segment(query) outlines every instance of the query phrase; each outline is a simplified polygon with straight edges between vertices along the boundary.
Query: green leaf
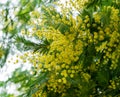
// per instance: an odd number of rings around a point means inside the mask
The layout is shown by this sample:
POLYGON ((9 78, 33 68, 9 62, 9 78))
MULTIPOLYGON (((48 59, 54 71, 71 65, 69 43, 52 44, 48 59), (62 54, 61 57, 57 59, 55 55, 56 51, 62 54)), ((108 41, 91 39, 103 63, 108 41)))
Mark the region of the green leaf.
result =
POLYGON ((108 85, 109 81, 109 77, 110 77, 108 70, 104 70, 104 67, 103 70, 98 71, 96 77, 97 83, 98 81, 98 86, 103 87, 101 88, 105 87, 104 88, 108 85))
POLYGON ((0 82, 0 87, 4 86, 5 84, 5 82, 1 81, 0 82))
POLYGON ((10 48, 9 47, 5 49, 4 50, 4 55, 0 61, 0 67, 3 67, 6 62, 7 58, 9 54, 10 48))
POLYGON ((30 2, 30 0, 20 0, 20 2, 21 6, 25 6, 26 4, 30 2))
POLYGON ((31 41, 22 36, 16 36, 15 39, 15 43, 17 47, 17 49, 22 51, 22 50, 26 51, 24 50, 32 50, 40 46, 38 44, 31 41))

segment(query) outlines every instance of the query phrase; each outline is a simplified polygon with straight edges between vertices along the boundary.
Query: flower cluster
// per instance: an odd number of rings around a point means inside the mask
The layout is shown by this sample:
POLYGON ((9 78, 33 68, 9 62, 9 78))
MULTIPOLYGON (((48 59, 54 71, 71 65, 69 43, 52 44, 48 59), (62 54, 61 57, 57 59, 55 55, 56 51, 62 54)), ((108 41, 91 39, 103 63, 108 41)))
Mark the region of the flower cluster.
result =
MULTIPOLYGON (((88 84, 93 82, 92 77, 93 79, 96 75, 92 73, 100 72, 105 66, 105 70, 113 71, 117 68, 119 64, 120 54, 120 32, 119 34, 120 30, 119 28, 120 24, 119 10, 114 7, 106 6, 105 6, 99 11, 94 12, 90 16, 89 14, 84 16, 85 17, 80 17, 79 15, 75 17, 72 15, 65 12, 61 12, 60 14, 56 12, 55 11, 54 13, 55 9, 49 10, 45 7, 44 9, 48 15, 42 13, 40 17, 44 17, 45 19, 46 20, 42 19, 39 21, 37 21, 37 28, 35 22, 33 22, 33 30, 32 35, 40 39, 42 44, 46 39, 47 43, 42 47, 47 50, 45 54, 44 54, 38 51, 31 53, 30 52, 30 57, 28 54, 23 57, 27 56, 30 61, 36 69, 37 73, 43 73, 48 72, 48 79, 46 83, 46 86, 48 90, 48 92, 52 91, 52 92, 61 94, 64 97, 66 94, 68 89, 72 87, 73 84, 72 81, 78 82, 82 82, 76 84, 80 86, 75 91, 84 89, 84 84, 88 84), (42 27, 43 28, 38 29, 38 25, 42 27), (110 17, 107 17, 109 13, 110 17)), ((75 3, 71 1, 73 7, 77 8, 75 9, 80 9, 78 5, 80 4, 85 5, 80 2, 82 1, 75 0, 75 3)), ((107 79, 110 80, 110 84, 109 88, 116 89, 116 85, 114 80, 107 79)), ((32 96, 37 97, 36 95, 41 95, 41 88, 32 96)), ((39 17, 39 15, 40 14, 32 12, 35 14, 35 17, 39 17)), ((97 73, 97 74, 101 77, 101 74, 97 73)), ((87 0, 85 0, 86 3, 87 0)))
MULTIPOLYGON (((110 69, 116 69, 118 62, 118 61, 120 57, 119 51, 120 47, 119 42, 120 42, 119 37, 120 39, 120 34, 117 32, 119 32, 118 25, 120 25, 120 19, 118 13, 119 15, 119 13, 118 9, 116 9, 113 7, 107 6, 109 7, 105 7, 105 10, 109 10, 107 9, 111 10, 110 21, 109 19, 110 24, 109 25, 105 25, 102 29, 102 25, 100 26, 99 27, 98 32, 94 32, 94 36, 93 41, 96 41, 96 51, 104 54, 103 58, 104 58, 103 64, 108 64, 106 63, 110 62, 112 63, 110 67, 110 69), (98 45, 100 42, 101 40, 101 44, 99 45, 98 45)), ((99 17, 99 20, 103 18, 102 17, 100 13, 96 13, 99 15, 96 17, 99 17)))
MULTIPOLYGON (((68 80, 66 79, 70 78, 74 78, 76 75, 81 69, 81 64, 75 64, 79 59, 79 57, 81 54, 83 50, 83 44, 80 38, 78 37, 80 34, 79 32, 75 32, 75 34, 73 31, 67 32, 64 33, 66 34, 62 34, 59 30, 57 30, 51 27, 49 29, 41 31, 36 31, 35 34, 40 38, 46 38, 50 43, 47 48, 49 49, 49 51, 46 55, 42 55, 38 54, 38 56, 35 55, 36 60, 38 64, 37 67, 37 69, 42 70, 41 72, 47 72, 47 71, 51 73, 50 77, 48 81, 48 89, 57 92, 62 92, 66 90, 65 87, 69 88, 68 80)), ((73 24, 75 25, 71 26, 71 30, 78 30, 77 29, 73 28, 76 27, 77 24, 73 24)), ((73 18, 70 20, 73 21, 73 18)), ((65 22, 64 20, 63 22, 65 22)))

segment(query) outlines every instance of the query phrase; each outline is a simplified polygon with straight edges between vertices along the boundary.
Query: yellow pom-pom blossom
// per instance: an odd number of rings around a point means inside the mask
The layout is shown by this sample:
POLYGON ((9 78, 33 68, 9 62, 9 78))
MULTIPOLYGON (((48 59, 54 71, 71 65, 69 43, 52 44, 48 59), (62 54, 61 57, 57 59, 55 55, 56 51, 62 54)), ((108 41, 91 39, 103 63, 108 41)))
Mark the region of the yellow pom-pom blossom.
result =
MULTIPOLYGON (((70 26, 70 30, 67 30, 64 34, 60 32, 60 27, 58 27, 58 29, 53 28, 55 27, 50 26, 46 28, 44 26, 41 30, 34 28, 34 35, 38 37, 42 40, 42 39, 46 39, 50 44, 47 46, 48 50, 49 50, 47 54, 40 54, 40 52, 37 52, 37 51, 33 53, 29 57, 30 62, 36 67, 37 67, 36 71, 45 72, 49 72, 49 78, 47 82, 47 86, 49 91, 52 91, 60 93, 65 93, 68 88, 70 87, 70 81, 69 83, 68 79, 74 79, 78 74, 78 72, 80 72, 82 68, 82 64, 81 63, 77 63, 79 59, 79 56, 82 54, 84 45, 81 39, 81 37, 84 37, 84 32, 78 28, 82 25, 82 19, 78 17, 74 18, 70 14, 69 20, 66 19, 66 16, 63 15, 63 18, 58 18, 59 16, 57 15, 51 18, 55 19, 55 23, 63 23, 70 26), (77 64, 74 63, 76 62, 77 64)), ((86 78, 85 76, 89 76, 87 75, 88 74, 84 75, 85 79, 88 81, 89 79, 88 77, 86 78)), ((38 92, 36 92, 34 96, 38 95, 38 92)), ((89 21, 89 18, 87 17, 86 21, 89 21)), ((45 24, 40 24, 43 25, 45 24)))
POLYGON ((52 28, 52 29, 50 28, 47 32, 45 31, 36 31, 36 33, 34 34, 38 35, 39 38, 44 37, 48 40, 50 40, 52 41, 48 48, 49 50, 49 52, 45 55, 39 55, 34 57, 36 57, 36 61, 40 64, 37 64, 37 67, 43 70, 43 72, 47 71, 51 72, 50 78, 48 82, 48 86, 50 90, 52 89, 57 92, 61 92, 65 91, 64 86, 65 85, 63 84, 68 85, 67 78, 69 77, 73 78, 75 75, 81 68, 78 67, 80 67, 79 64, 74 65, 76 66, 71 65, 75 62, 78 61, 79 57, 79 56, 82 52, 83 49, 83 45, 82 41, 78 38, 79 39, 75 40, 76 36, 77 38, 76 33, 70 33, 69 31, 69 34, 61 34, 61 32, 52 28), (75 69, 70 69, 73 67, 75 67, 75 69), (71 70, 71 72, 67 72, 70 70, 71 70), (40 65, 43 64, 42 66, 40 65), (58 88, 59 87, 61 88, 58 88))
MULTIPOLYGON (((120 33, 119 35, 118 30, 119 27, 118 26, 120 22, 120 18, 118 14, 119 12, 119 10, 114 8, 115 7, 111 7, 109 6, 104 8, 107 10, 111 10, 110 20, 110 24, 104 27, 104 29, 101 29, 100 27, 98 34, 96 31, 94 34, 94 39, 97 41, 104 41, 100 43, 102 44, 98 46, 96 46, 96 51, 99 52, 104 53, 104 57, 103 57, 104 59, 103 64, 106 64, 111 61, 112 65, 111 63, 110 69, 116 69, 118 62, 118 61, 120 57, 120 51, 119 53, 120 45, 119 46, 120 39, 119 41, 120 37, 120 33)), ((100 13, 99 17, 102 18, 100 13)))
MULTIPOLYGON (((111 12, 109 20, 109 24, 104 25, 104 21, 102 21, 102 16, 103 16, 102 12, 98 12, 94 13, 92 18, 94 22, 91 24, 90 16, 86 15, 84 19, 83 19, 79 16, 73 17, 73 16, 63 12, 61 16, 58 14, 52 15, 52 11, 51 13, 48 9, 46 9, 49 14, 48 16, 52 16, 53 21, 52 19, 50 22, 52 24, 47 27, 45 26, 47 22, 47 20, 42 20, 38 22, 39 26, 43 26, 42 27, 41 29, 34 28, 33 33, 33 35, 37 36, 40 40, 42 40, 46 39, 49 43, 50 44, 45 47, 49 50, 46 54, 42 54, 38 51, 34 52, 29 58, 30 62, 35 65, 33 66, 38 68, 35 70, 41 73, 47 72, 49 73, 48 78, 48 82, 47 80, 46 84, 48 91, 54 91, 52 92, 62 93, 65 97, 65 93, 68 88, 70 88, 71 84, 71 83, 69 79, 75 80, 78 76, 87 83, 91 80, 91 76, 88 72, 88 71, 93 72, 97 71, 98 68, 101 67, 108 65, 110 70, 114 70, 116 69, 118 65, 118 61, 120 57, 120 44, 119 46, 120 40, 120 35, 118 32, 118 25, 120 25, 120 19, 118 15, 119 11, 113 7, 105 7, 104 10, 111 10, 111 12), (90 44, 94 46, 91 51, 91 48, 86 48, 90 50, 86 55, 87 58, 89 58, 88 53, 93 54, 92 52, 93 52, 97 53, 93 55, 92 58, 89 63, 85 62, 83 63, 84 59, 80 61, 80 56, 85 52, 84 48, 89 47, 90 47, 90 44), (83 66, 87 64, 89 64, 89 66, 87 67, 83 66), (100 58, 95 55, 99 54, 100 58), (93 27, 92 29, 91 31, 91 27, 93 27), (55 26, 58 25, 57 27, 55 26)), ((114 81, 110 81, 110 88, 116 89, 116 87, 114 81)), ((32 96, 37 97, 37 96, 36 95, 40 95, 42 96, 38 96, 39 97, 43 97, 44 96, 40 94, 42 93, 38 91, 32 96)), ((84 87, 80 84, 78 84, 80 89, 84 87)), ((73 6, 77 9, 80 9, 76 6, 73 6)), ((44 19, 48 17, 43 15, 44 19)), ((75 0, 75 2, 80 2, 76 0, 75 0)), ((34 22, 33 25, 37 25, 34 22)))

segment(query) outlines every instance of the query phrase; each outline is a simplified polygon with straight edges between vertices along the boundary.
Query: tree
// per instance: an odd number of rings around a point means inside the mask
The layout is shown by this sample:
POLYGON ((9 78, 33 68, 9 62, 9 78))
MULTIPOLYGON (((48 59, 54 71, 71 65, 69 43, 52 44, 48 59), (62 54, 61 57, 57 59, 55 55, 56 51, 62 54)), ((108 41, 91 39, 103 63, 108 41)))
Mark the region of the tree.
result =
POLYGON ((18 49, 18 50, 26 52, 19 58, 24 61, 22 62, 28 61, 32 66, 31 70, 34 74, 30 74, 30 71, 22 71, 18 70, 14 72, 13 77, 8 80, 17 83, 21 83, 19 90, 24 92, 20 97, 24 95, 26 97, 71 97, 69 96, 76 97, 120 97, 120 75, 119 77, 120 71, 120 39, 120 7, 119 9, 120 2, 117 0, 97 0, 99 1, 93 0, 87 0, 81 1, 75 0, 71 0, 62 5, 60 1, 48 3, 44 2, 39 7, 40 2, 37 6, 37 0, 27 3, 21 0, 21 4, 23 4, 24 8, 22 7, 18 14, 16 16, 18 17, 18 21, 22 20, 22 29, 21 33, 15 33, 14 42, 18 49), (62 10, 58 11, 59 7, 62 10))

